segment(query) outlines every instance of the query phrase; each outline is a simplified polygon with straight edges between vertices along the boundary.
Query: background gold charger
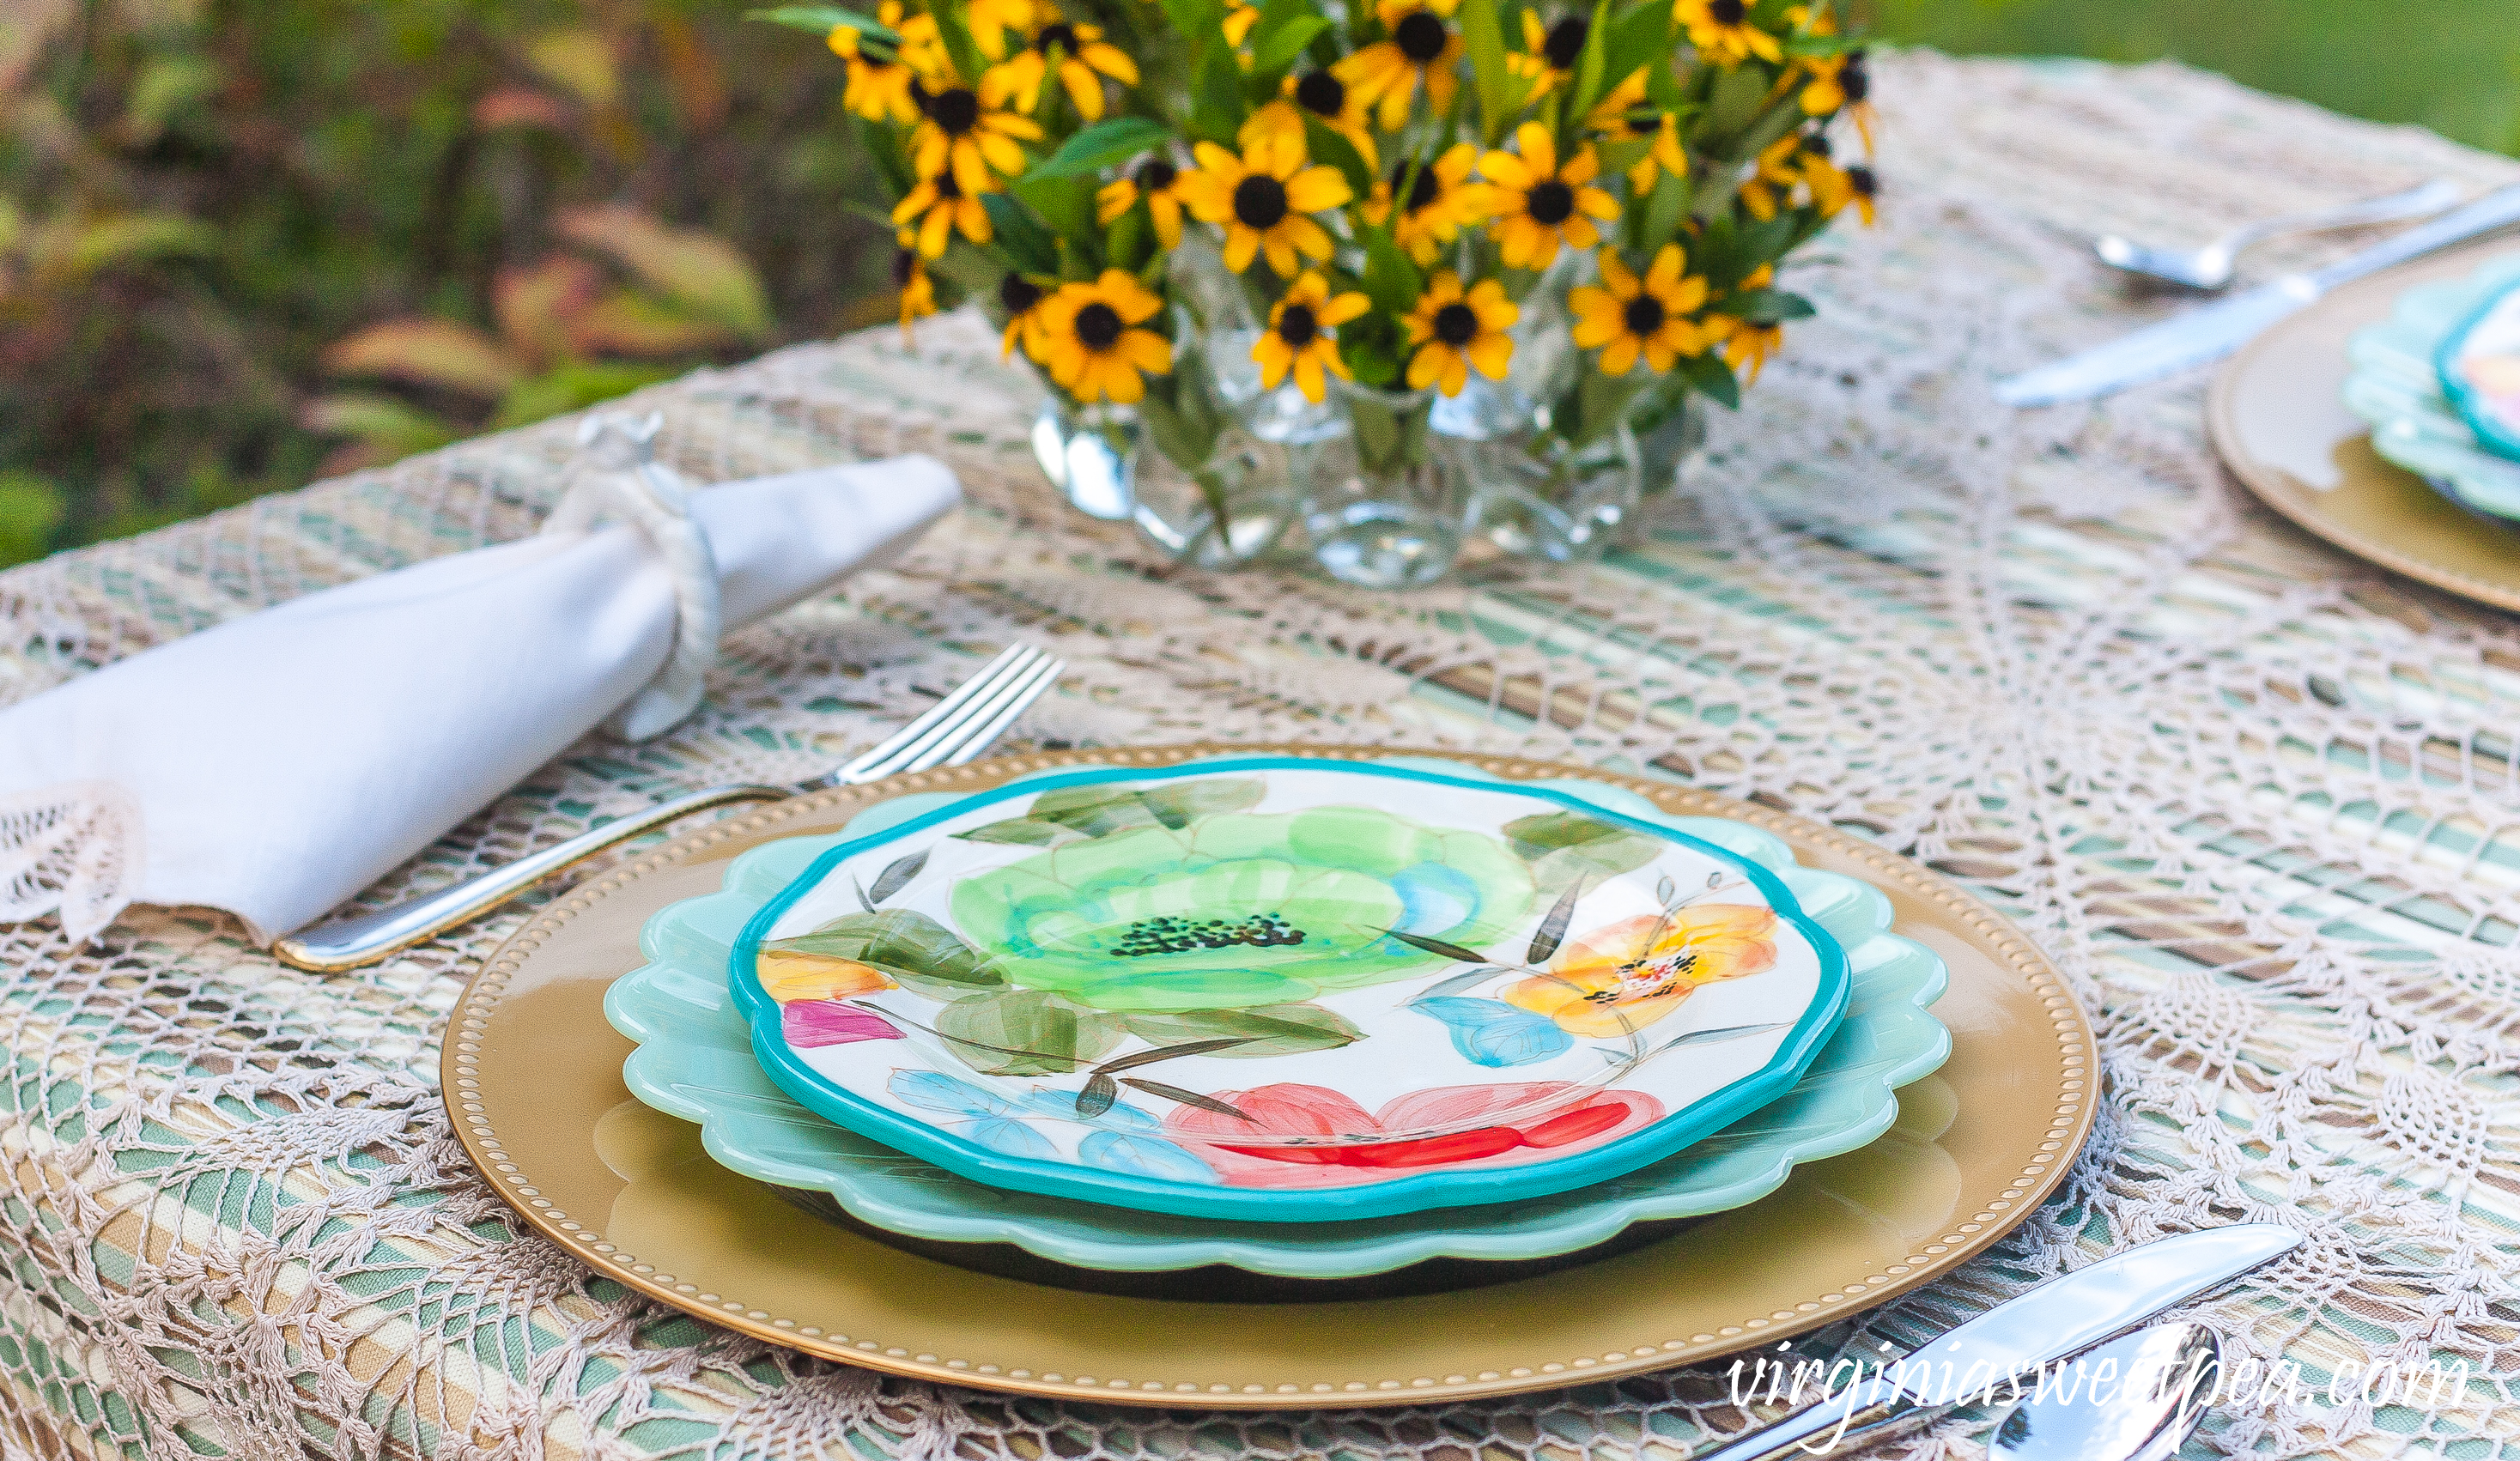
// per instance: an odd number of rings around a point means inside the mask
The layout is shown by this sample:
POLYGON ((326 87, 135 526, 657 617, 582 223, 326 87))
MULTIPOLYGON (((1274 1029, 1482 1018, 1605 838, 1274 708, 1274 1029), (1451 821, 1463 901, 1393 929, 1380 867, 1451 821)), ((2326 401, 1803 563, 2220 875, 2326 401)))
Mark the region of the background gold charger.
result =
POLYGON ((1933 1009, 1953 1029, 1955 1052, 1941 1072, 1903 1089, 1899 1125, 1866 1149, 1804 1167, 1768 1198, 1622 1253, 1541 1275, 1450 1292, 1316 1303, 1208 1303, 1094 1293, 986 1273, 915 1254, 813 1217, 770 1187, 722 1170, 701 1150, 697 1128, 638 1104, 619 1080, 630 1044, 603 1022, 604 989, 637 962, 640 925, 668 903, 716 891, 732 857, 770 839, 835 830, 867 804, 911 791, 976 792, 1019 775, 1079 764, 1161 766, 1214 754, 1401 755, 1397 747, 1192 746, 1012 756, 789 800, 729 817, 586 882, 556 901, 492 955, 466 991, 450 1022, 442 1077, 454 1129, 489 1182, 528 1222, 611 1278, 717 1324, 875 1369, 955 1384, 1122 1403, 1275 1407, 1418 1401, 1506 1394, 1673 1366, 1780 1338, 1880 1303, 1961 1263, 2026 1217, 2061 1178, 2091 1126, 2097 1060, 2089 1023, 2047 959, 1999 915, 1944 878, 1835 830, 1704 791, 1536 761, 1479 756, 1451 758, 1508 778, 1582 775, 1641 792, 1674 814, 1732 817, 1784 836, 1805 864, 1871 880, 1893 900, 1897 931, 1931 947, 1951 965, 1951 989, 1933 1009))
POLYGON ((2343 403, 2347 344, 2355 332, 2387 319, 2400 293, 2418 285, 2464 280, 2488 259, 2520 250, 2520 241, 2506 237, 2406 265, 2346 286, 2266 331, 2234 357, 2216 377, 2209 396, 2206 424, 2215 450, 2237 478, 2274 511, 2344 552, 2451 594, 2520 613, 2520 525, 2489 519, 2461 509, 2413 474, 2375 454, 2368 425, 2343 403))

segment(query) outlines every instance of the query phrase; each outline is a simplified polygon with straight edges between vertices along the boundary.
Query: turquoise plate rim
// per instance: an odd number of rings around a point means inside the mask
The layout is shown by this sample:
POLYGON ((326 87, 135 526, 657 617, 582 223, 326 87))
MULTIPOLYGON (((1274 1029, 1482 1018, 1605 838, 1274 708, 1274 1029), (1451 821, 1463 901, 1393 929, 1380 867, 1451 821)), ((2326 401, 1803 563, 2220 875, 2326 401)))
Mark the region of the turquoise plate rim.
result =
POLYGON ((1623 1175, 1695 1143, 1784 1093, 1814 1059, 1844 1014, 1852 987, 1846 953, 1776 874, 1728 848, 1547 788, 1506 782, 1514 791, 1603 818, 1624 828, 1674 843, 1736 867, 1812 946, 1821 965, 1816 993, 1764 1067, 1633 1133, 1564 1158, 1506 1168, 1427 1173, 1355 1187, 1305 1189, 1232 1188, 1103 1171, 1003 1154, 890 1111, 828 1081, 796 1057, 780 1035, 779 1007, 753 976, 758 950, 781 915, 846 859, 998 802, 1064 787, 1244 772, 1324 771, 1490 791, 1501 783, 1405 766, 1324 758, 1266 756, 1216 759, 1167 769, 1084 771, 1028 778, 973 795, 825 851, 747 920, 728 958, 729 987, 752 1030, 755 1054, 772 1080, 801 1105, 856 1133, 986 1185, 1186 1217, 1279 1222, 1336 1221, 1551 1195, 1623 1175))
MULTIPOLYGON (((1434 1259, 1511 1262, 1545 1259, 1593 1247, 1637 1223, 1707 1216, 1748 1205, 1778 1189, 1798 1167, 1868 1146, 1898 1121, 1901 1089, 1945 1065, 1954 1049, 1950 1029, 1930 1012, 1949 985, 1948 965, 1928 948, 1892 931, 1883 895, 1864 879, 1796 866, 1790 849, 1774 835, 1742 820, 1663 813, 1631 789, 1576 777, 1546 782, 1602 810, 1600 798, 1639 804, 1638 815, 1689 823, 1784 874, 1861 887, 1876 929, 1845 946, 1855 974, 1849 1011, 1800 1082, 1776 1102, 1694 1147, 1599 1188, 1508 1209, 1455 1209, 1426 1227, 1244 1224, 1169 1227, 1178 1220, 1097 1204, 1009 1195, 945 1174, 939 1189, 904 1170, 933 1171, 809 1114, 762 1073, 728 985, 724 951, 733 938, 695 926, 711 905, 734 902, 746 919, 758 862, 799 842, 828 842, 879 818, 887 825, 956 799, 953 793, 906 792, 860 808, 841 830, 780 838, 744 853, 718 891, 679 900, 652 914, 640 936, 644 965, 614 981, 604 1003, 608 1024, 638 1046, 624 1062, 623 1081, 641 1104, 698 1127, 702 1150, 726 1171, 769 1184, 825 1193, 852 1217, 883 1231, 941 1242, 1009 1244, 1045 1260, 1094 1271, 1155 1272, 1220 1264, 1289 1279, 1332 1280, 1370 1276, 1434 1259), (1829 1069, 1848 1040, 1887 1046, 1868 1057, 1849 1050, 1843 1073, 1829 1069), (1675 1166, 1677 1180, 1641 1182, 1675 1166), (709 1021, 696 1039, 693 1014, 709 1021), (1859 957, 1892 945, 1882 959, 1859 957)), ((1390 757, 1526 787, 1451 762, 1390 757)))
POLYGON ((2348 372, 2341 390, 2347 410, 2370 425, 2370 446, 2382 459, 2409 472, 2456 506, 2480 516, 2502 520, 2520 519, 2520 455, 2497 451, 2478 435, 2474 413, 2452 398, 2443 368, 2444 344, 2470 324, 2479 296, 2490 298, 2520 283, 2520 252, 2497 252, 2461 278, 2415 285, 2396 293, 2386 317, 2354 331, 2347 343, 2348 372))
POLYGON ((2433 365, 2445 396, 2487 450, 2510 460, 2520 461, 2520 434, 2505 427, 2498 418, 2480 408, 2474 388, 2452 369, 2457 348, 2498 305, 2520 291, 2520 279, 2504 279, 2485 292, 2445 333, 2434 350, 2433 365))

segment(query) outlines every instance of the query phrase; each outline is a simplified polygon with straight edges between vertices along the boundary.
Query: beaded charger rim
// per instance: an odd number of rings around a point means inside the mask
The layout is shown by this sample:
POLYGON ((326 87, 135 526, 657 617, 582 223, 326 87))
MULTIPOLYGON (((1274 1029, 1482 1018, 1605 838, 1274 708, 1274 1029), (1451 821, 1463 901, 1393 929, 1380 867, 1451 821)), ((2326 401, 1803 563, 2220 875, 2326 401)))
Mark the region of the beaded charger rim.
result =
MULTIPOLYGON (((728 817, 584 882, 548 906, 489 957, 456 1001, 441 1057, 442 1090, 454 1131, 485 1180, 528 1224, 598 1272, 659 1303, 757 1338, 886 1373, 935 1382, 1107 1403, 1282 1409, 1491 1396, 1676 1366, 1779 1339, 1873 1306, 1948 1272, 2003 1237, 2059 1184, 2093 1123, 2097 1053, 2091 1023, 2048 959, 1996 911, 1937 873, 1837 830, 1699 789, 1542 761, 1389 747, 1201 745, 1015 755, 802 797, 728 817), (1782 1272, 1671 1283, 1701 1228, 1587 1266, 1603 1270, 1586 1304, 1559 1299, 1587 1282, 1584 1268, 1438 1295, 1327 1304, 1212 1305, 1086 1294, 988 1275, 849 1235, 720 1169, 683 1194, 686 1249, 663 1269, 627 1240, 657 1249, 653 1222, 638 1229, 586 1175, 593 1169, 622 1191, 617 1161, 596 1155, 610 1097, 697 1139, 697 1129, 641 1107, 623 1088, 569 1097, 568 1081, 620 1080, 581 1049, 578 1075, 546 1058, 498 1063, 529 1024, 518 1011, 563 981, 600 992, 640 955, 589 949, 591 923, 637 926, 693 875, 750 846, 841 820, 857 806, 914 791, 970 792, 1027 774, 1079 765, 1162 767, 1210 756, 1267 752, 1346 760, 1417 754, 1450 759, 1511 780, 1572 775, 1636 790, 1674 814, 1724 816, 1765 828, 1869 880, 1903 906, 1898 927, 1933 936, 1955 969, 1952 998, 1982 997, 2009 1021, 1999 1062, 2055 1099, 1959 1101, 1963 1137, 1946 1157, 1948 1200, 1924 1226, 1861 1254, 1829 1253, 1830 1235, 1775 1220, 1792 1210, 1792 1187, 1745 1209, 1782 1272), (772 1231, 794 1252, 711 1248, 727 1235, 772 1231), (788 1264, 795 1282, 763 1279, 763 1264, 788 1264), (837 1304, 814 1283, 864 1290, 837 1304), (904 1306, 927 1332, 906 1333, 904 1306), (1044 1324, 1063 1305, 1073 1322, 1044 1324)), ((1967 1032, 1944 1075, 1966 1087, 1967 1032)), ((597 1010, 584 1047, 614 1041, 597 1010)))

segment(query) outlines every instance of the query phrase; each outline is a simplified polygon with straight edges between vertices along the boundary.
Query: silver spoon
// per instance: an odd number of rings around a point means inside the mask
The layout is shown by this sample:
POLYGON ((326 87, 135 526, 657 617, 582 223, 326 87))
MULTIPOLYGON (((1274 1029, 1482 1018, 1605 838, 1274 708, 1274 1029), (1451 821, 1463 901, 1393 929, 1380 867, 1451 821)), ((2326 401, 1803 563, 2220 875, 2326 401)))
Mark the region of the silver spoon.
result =
POLYGON ((2093 246, 2102 262, 2123 271, 2200 290, 2218 290, 2232 281, 2237 252, 2262 240, 2289 233, 2322 231, 2382 222, 2426 217, 2440 212, 2461 199, 2463 189, 2449 179, 2438 179, 2410 190, 2341 206, 2278 216, 2247 224, 2194 250, 2164 249, 2139 244, 2115 234, 2101 237, 2093 246))
POLYGON ((2210 1406, 2221 1378, 2219 1341, 2212 1331, 2191 1321, 2152 1325, 2066 1361, 2065 1377, 2072 1389, 2056 1384, 2017 1405, 1997 1430, 1989 1453, 2002 1461, 2165 1461, 2183 1445, 2210 1406))

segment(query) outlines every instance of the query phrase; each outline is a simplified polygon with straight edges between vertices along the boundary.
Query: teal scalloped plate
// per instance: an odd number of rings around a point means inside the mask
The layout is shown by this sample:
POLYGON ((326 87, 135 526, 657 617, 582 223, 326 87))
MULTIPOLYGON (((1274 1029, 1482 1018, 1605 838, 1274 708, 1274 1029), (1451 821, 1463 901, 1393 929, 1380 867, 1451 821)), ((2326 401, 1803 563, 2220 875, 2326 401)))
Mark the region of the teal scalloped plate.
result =
MULTIPOLYGON (((1055 1263, 1108 1272, 1157 1272, 1220 1264, 1299 1280, 1375 1275, 1437 1258, 1517 1262, 1568 1255, 1606 1242, 1634 1224, 1713 1214, 1746 1204, 1779 1187, 1796 1165, 1859 1148, 1889 1128, 1898 1114, 1897 1088, 1937 1069, 1951 1052, 1950 1032, 1927 1011, 1947 979, 1942 961, 1922 946, 1889 933, 1889 902, 1864 882, 1796 866, 1785 844, 1760 829, 1722 819, 1669 817, 1640 795, 1588 781, 1530 782, 1714 843, 1777 873, 1803 908, 1846 950, 1853 987, 1844 1018, 1787 1093, 1675 1155, 1613 1179, 1545 1197, 1353 1220, 1272 1222, 1180 1217, 983 1185, 853 1133, 795 1102, 763 1071, 725 977, 738 932, 758 908, 827 849, 933 812, 958 797, 906 795, 866 810, 840 833, 770 843, 738 860, 721 893, 673 905, 649 920, 641 945, 652 962, 614 982, 605 1002, 608 1022, 640 1045, 625 1064, 624 1083, 647 1105, 702 1126, 704 1148, 727 1169, 771 1184, 825 1193, 857 1221, 915 1241, 1010 1245, 1055 1263)), ((1459 764, 1392 760, 1462 775, 1459 764)))
POLYGON ((2414 287, 2400 295, 2388 320, 2356 332, 2348 345, 2350 368, 2343 393, 2346 406, 2372 426, 2372 448, 2385 459, 2420 476, 2452 501, 2473 511, 2495 517, 2520 519, 2520 462, 2498 455, 2480 436, 2475 424, 2446 390, 2442 362, 2445 346, 2470 327, 2498 296, 2520 283, 2520 253, 2491 260, 2464 281, 2414 287))

